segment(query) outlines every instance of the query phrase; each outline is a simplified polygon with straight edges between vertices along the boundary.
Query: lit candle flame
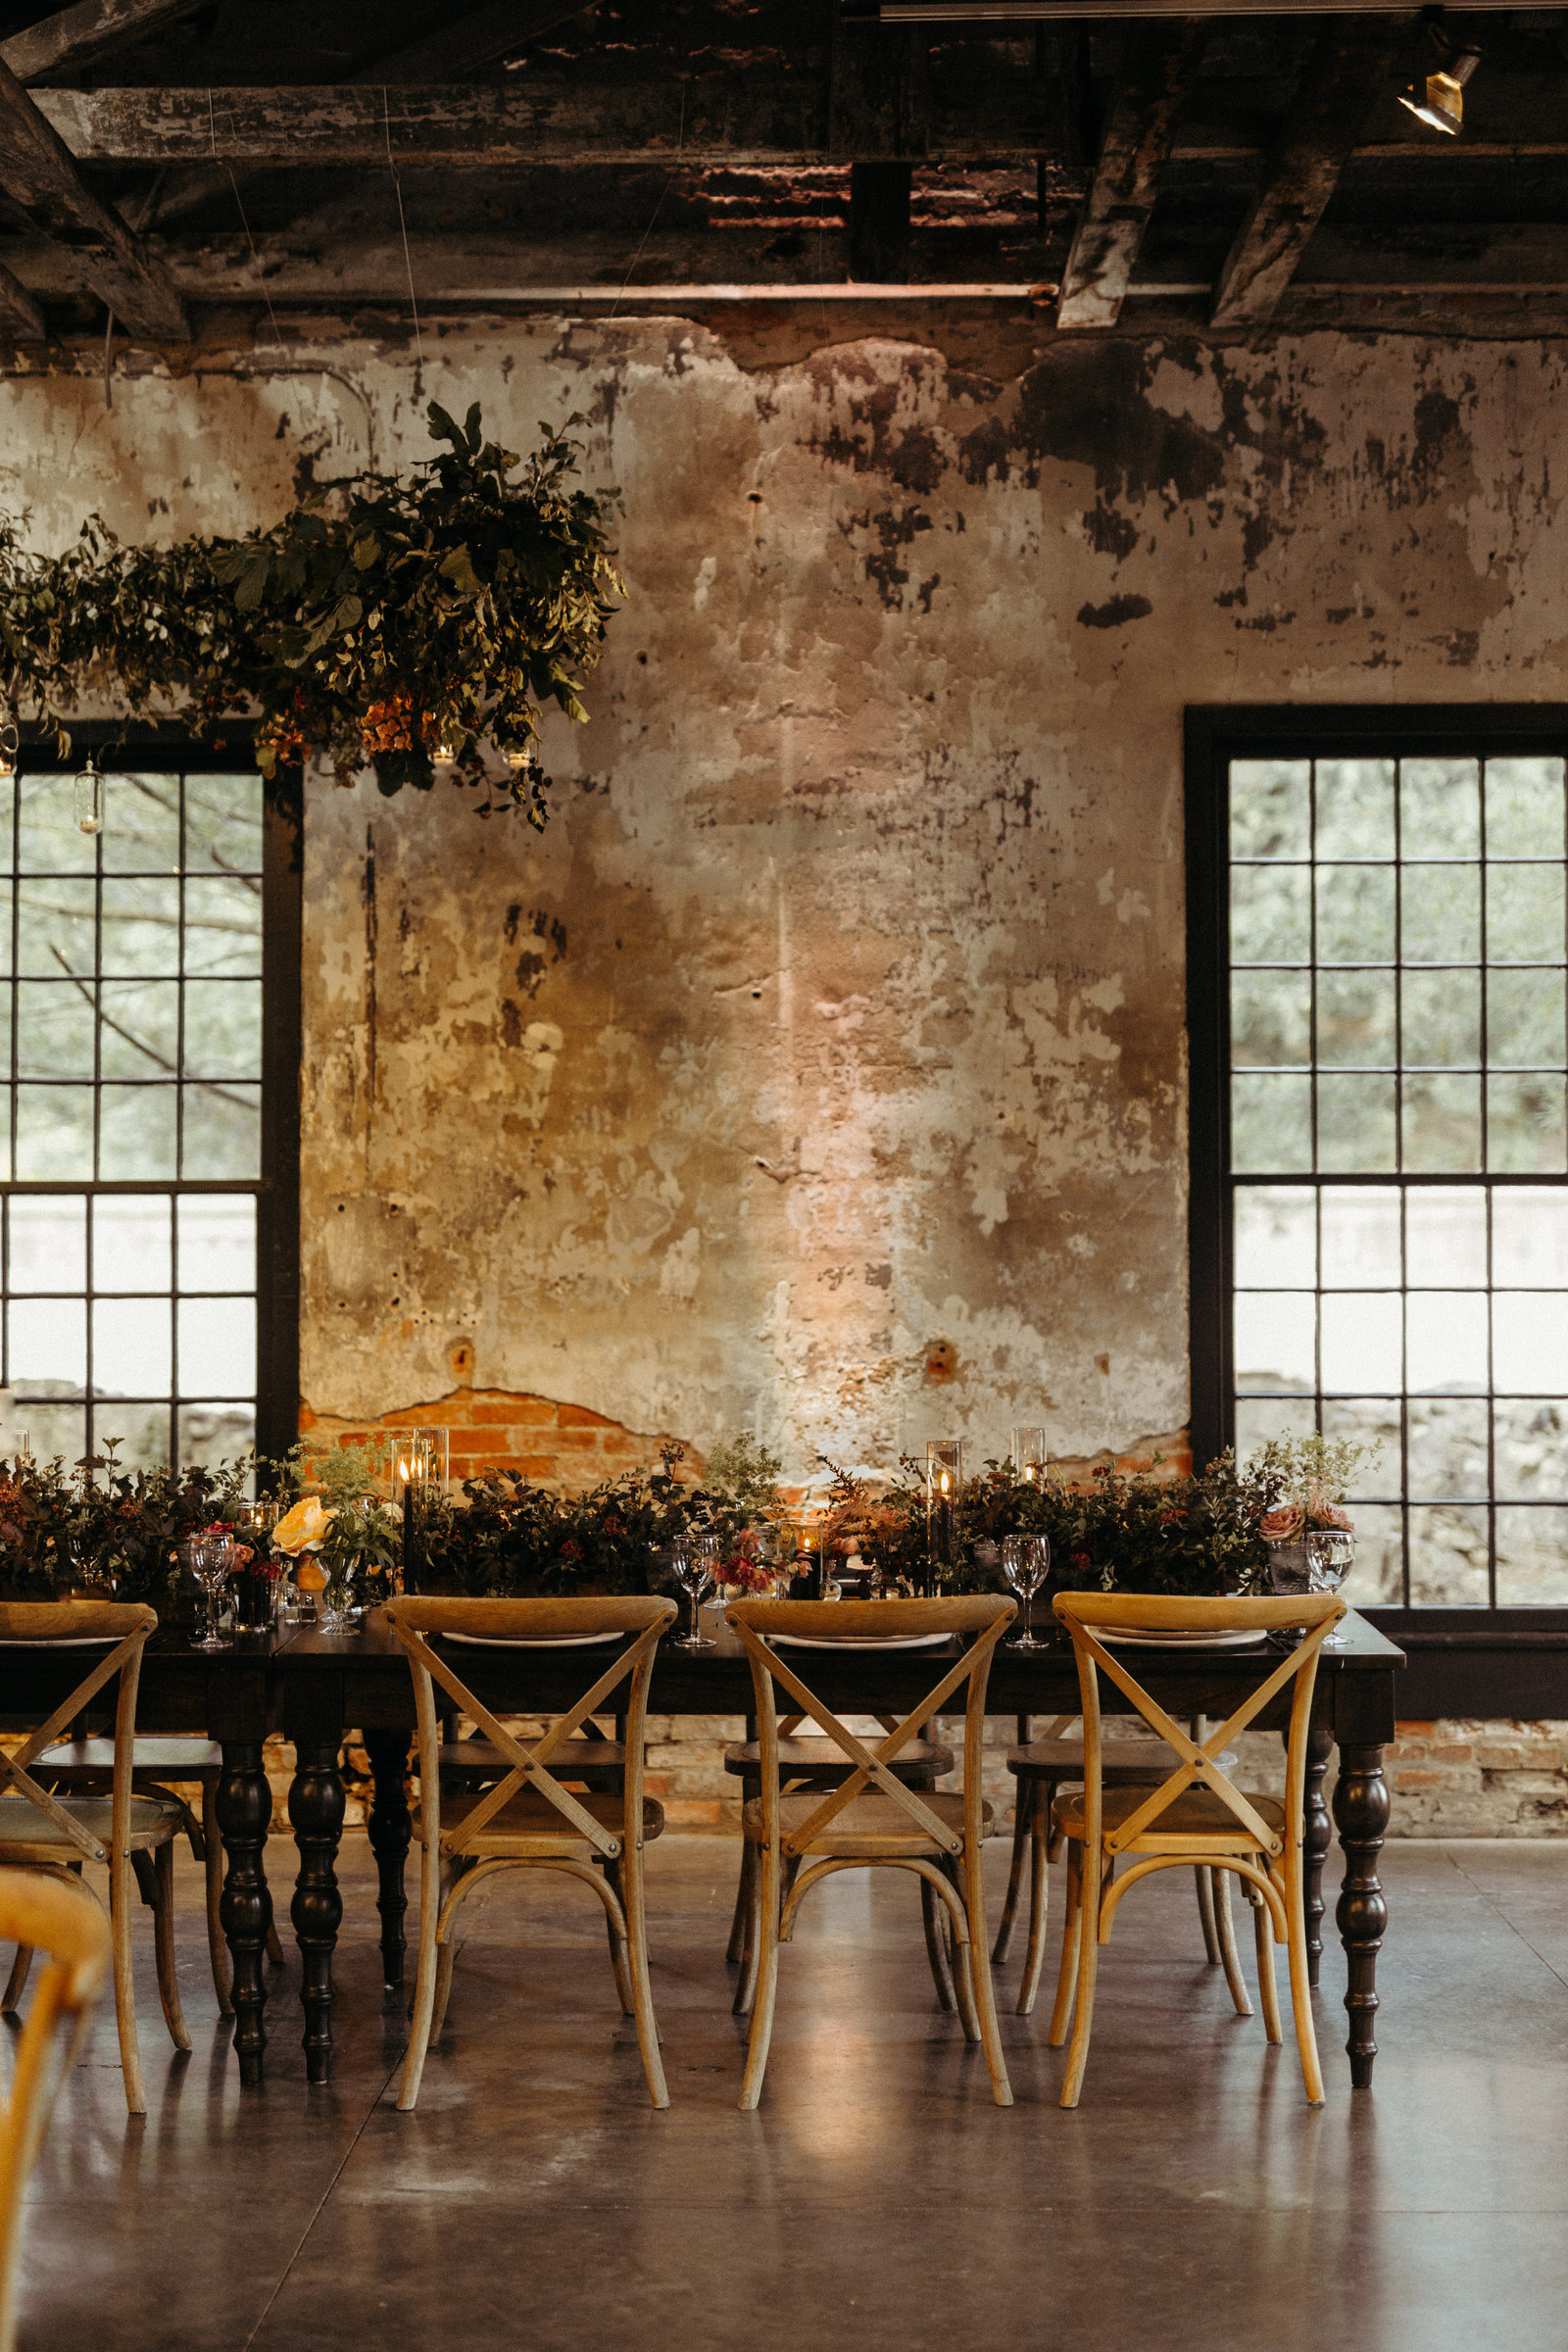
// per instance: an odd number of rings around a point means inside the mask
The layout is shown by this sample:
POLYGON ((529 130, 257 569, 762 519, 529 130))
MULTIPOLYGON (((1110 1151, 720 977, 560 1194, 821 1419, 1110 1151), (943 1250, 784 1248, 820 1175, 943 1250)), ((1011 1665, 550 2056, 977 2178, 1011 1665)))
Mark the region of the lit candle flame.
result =
POLYGON ((948 1493, 950 1484, 949 1475, 945 1470, 941 1475, 941 1490, 944 1495, 948 1493))

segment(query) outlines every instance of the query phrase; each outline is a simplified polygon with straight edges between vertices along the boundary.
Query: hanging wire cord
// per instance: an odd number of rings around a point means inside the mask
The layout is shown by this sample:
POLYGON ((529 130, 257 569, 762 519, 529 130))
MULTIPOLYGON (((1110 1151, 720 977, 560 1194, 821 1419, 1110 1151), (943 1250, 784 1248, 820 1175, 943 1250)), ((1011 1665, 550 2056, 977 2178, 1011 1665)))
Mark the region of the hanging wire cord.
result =
POLYGON ((207 91, 211 149, 215 164, 220 165, 227 174, 275 342, 284 362, 287 374, 301 412, 300 424, 303 429, 305 404, 301 382, 296 374, 276 318, 266 277, 232 167, 225 158, 220 157, 217 145, 213 94, 210 86, 207 91))
POLYGON ((421 374, 423 367, 422 336, 412 269, 412 262, 402 196, 400 176, 394 160, 390 137, 389 97, 384 84, 382 88, 385 142, 388 163, 394 185, 416 345, 416 362, 421 374))

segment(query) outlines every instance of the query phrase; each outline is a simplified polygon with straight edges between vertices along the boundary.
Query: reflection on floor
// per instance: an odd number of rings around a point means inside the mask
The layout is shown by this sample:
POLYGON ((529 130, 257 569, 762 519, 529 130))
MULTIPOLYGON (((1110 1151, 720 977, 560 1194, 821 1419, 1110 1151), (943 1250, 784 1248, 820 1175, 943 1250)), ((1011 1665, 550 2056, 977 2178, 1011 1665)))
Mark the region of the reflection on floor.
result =
POLYGON ((866 2352, 947 2344, 957 2352, 1115 2352, 1146 2341, 1175 2352, 1563 2352, 1568 2312, 1568 1845, 1400 1842, 1386 1853, 1391 1912, 1375 2093, 1348 2090, 1338 1946, 1326 1953, 1319 2029, 1330 2097, 1321 2113, 1305 2108, 1293 2045, 1269 2052, 1258 2020, 1234 2017, 1218 1971, 1203 1967, 1190 1883, 1174 1874, 1128 1900, 1106 1958, 1083 2107, 1070 2117, 1055 2106, 1061 2060, 1045 2046, 1049 1995, 1029 2022, 1010 2014, 1022 1939, 999 1984, 1016 2107, 993 2107, 982 2062, 931 2001, 913 1883, 841 1875, 817 1894, 783 1961, 779 2016, 762 2111, 739 2115, 740 2045, 723 1960, 737 1848, 719 1838, 666 1838, 650 1857, 655 1984, 674 2106, 662 2116, 647 2108, 631 2026, 617 2017, 598 1903, 565 1882, 504 1885, 477 1915, 416 2115, 394 2112, 402 2016, 382 2006, 371 1867, 362 1835, 345 1839, 336 2082, 304 2084, 296 1958, 272 1984, 269 2084, 243 2095, 213 2001, 191 1866, 182 1867, 181 1985, 194 2051, 171 2056, 149 1970, 139 1992, 150 2115, 126 2129, 110 2009, 67 2090, 32 2193, 22 2328, 24 2352, 811 2352, 838 2341, 866 2352))

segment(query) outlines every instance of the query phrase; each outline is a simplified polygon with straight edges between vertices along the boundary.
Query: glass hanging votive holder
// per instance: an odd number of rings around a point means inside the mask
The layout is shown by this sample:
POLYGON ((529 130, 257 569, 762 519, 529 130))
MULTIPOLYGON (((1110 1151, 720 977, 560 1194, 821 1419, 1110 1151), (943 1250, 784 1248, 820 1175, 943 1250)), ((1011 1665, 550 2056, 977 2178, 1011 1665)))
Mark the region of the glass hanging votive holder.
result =
POLYGON ((927 1561, 927 1592, 932 1594, 956 1582, 958 1566, 958 1507, 962 1483, 962 1441, 957 1439, 928 1441, 926 1452, 927 1561))
POLYGON ((1044 1427, 1017 1426, 1011 1430, 1010 1456, 1014 1480, 1021 1484, 1044 1486, 1048 1479, 1047 1434, 1044 1427))

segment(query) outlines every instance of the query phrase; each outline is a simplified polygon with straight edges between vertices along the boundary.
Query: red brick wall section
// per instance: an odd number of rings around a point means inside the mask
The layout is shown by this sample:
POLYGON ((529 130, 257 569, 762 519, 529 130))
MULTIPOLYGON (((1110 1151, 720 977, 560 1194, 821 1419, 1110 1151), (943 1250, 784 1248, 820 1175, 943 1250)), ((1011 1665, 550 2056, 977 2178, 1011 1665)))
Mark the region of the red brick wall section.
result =
POLYGON ((437 1400, 402 1408, 372 1421, 354 1421, 301 1407, 300 1434, 320 1445, 379 1444, 388 1433, 411 1427, 445 1428, 449 1433, 451 1477, 455 1483, 494 1468, 514 1468, 531 1480, 567 1493, 580 1493, 628 1469, 656 1466, 662 1440, 658 1436, 636 1433, 584 1407, 537 1396, 463 1388, 437 1400))

